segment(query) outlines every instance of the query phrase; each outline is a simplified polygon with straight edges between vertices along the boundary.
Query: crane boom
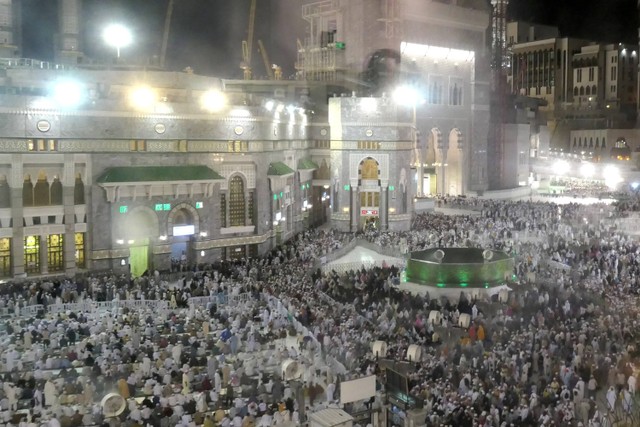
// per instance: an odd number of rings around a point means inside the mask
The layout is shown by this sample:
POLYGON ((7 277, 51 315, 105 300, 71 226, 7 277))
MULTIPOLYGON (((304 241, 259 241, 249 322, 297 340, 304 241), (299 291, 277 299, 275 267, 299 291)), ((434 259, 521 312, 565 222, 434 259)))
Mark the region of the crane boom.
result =
POLYGON ((247 37, 247 39, 242 42, 242 57, 243 61, 241 67, 244 71, 244 80, 251 80, 251 62, 255 24, 256 6, 257 0, 251 0, 247 37))
POLYGON ((268 76, 270 80, 274 80, 274 73, 271 64, 269 60, 268 54, 264 46, 263 42, 259 38, 258 43, 259 47, 268 76))
POLYGON ((166 13, 165 20, 162 42, 160 56, 160 67, 165 68, 166 54, 168 46, 168 41, 171 23, 172 16, 174 5, 174 0, 169 0, 166 13))

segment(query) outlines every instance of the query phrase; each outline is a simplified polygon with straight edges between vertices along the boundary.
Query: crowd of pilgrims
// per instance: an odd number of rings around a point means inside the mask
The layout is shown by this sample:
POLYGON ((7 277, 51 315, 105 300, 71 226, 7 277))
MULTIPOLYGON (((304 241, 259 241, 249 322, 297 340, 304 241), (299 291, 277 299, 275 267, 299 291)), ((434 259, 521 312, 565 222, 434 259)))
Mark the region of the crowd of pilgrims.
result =
MULTIPOLYGON (((173 282, 159 273, 137 279, 108 275, 63 281, 3 285, 0 297, 5 307, 107 299, 163 299, 170 302, 167 312, 121 310, 116 313, 65 313, 7 320, 2 334, 2 385, 0 393, 0 424, 25 426, 134 425, 170 426, 215 425, 240 427, 305 424, 310 411, 338 404, 341 381, 375 373, 384 391, 384 361, 403 362, 410 344, 421 344, 424 353, 417 363, 402 364, 409 379, 410 393, 423 407, 427 426, 608 426, 620 418, 630 425, 640 425, 636 403, 639 311, 637 297, 640 272, 640 248, 637 242, 607 226, 607 221, 583 221, 595 208, 576 205, 467 199, 444 202, 463 204, 478 215, 417 214, 410 232, 368 231, 357 236, 402 253, 429 247, 479 247, 505 250, 515 257, 514 279, 507 303, 475 299, 463 293, 458 301, 411 295, 400 290, 401 269, 391 263, 345 272, 319 270, 318 259, 341 248, 355 236, 330 230, 308 230, 261 258, 221 262, 201 267, 173 282), (205 307, 188 306, 190 296, 250 294, 238 304, 209 304, 205 307), (105 418, 100 402, 103 396, 114 390, 126 399, 126 410, 116 418, 105 418), (280 363, 295 358, 301 367, 301 376, 293 381, 281 378, 280 363), (388 343, 388 353, 375 358, 370 344, 378 339, 388 343), (465 313, 471 316, 470 328, 457 328, 458 318, 465 313), (439 325, 428 321, 431 310, 442 313, 439 325)), ((374 400, 345 405, 348 411, 379 410, 385 401, 380 392, 374 400)), ((600 207, 595 210, 605 217, 609 214, 600 207)))

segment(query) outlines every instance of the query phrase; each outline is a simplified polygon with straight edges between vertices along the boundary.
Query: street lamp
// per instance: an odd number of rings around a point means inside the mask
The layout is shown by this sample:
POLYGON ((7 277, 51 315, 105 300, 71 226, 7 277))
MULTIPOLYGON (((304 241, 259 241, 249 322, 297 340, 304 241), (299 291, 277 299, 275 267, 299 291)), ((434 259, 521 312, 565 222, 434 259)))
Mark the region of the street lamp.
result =
POLYGON ((116 48, 117 58, 120 58, 120 49, 127 46, 131 44, 132 40, 132 35, 130 30, 124 26, 120 24, 111 24, 104 29, 103 34, 103 38, 106 44, 116 48))

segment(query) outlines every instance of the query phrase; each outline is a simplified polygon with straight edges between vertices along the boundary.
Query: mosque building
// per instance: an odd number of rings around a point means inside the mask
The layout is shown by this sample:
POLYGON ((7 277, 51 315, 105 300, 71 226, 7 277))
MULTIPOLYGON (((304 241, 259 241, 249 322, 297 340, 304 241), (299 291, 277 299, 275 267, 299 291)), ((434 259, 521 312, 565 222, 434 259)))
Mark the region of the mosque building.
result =
MULTIPOLYGON (((2 60, 0 117, 0 277, 22 277, 75 273, 86 269, 131 272, 136 276, 153 269, 168 270, 177 261, 192 264, 260 255, 308 227, 327 222, 339 230, 354 231, 368 225, 395 230, 409 230, 417 196, 440 193, 457 194, 486 189, 489 83, 484 39, 490 16, 483 1, 379 1, 379 7, 365 8, 362 2, 332 0, 303 4, 303 14, 315 36, 301 44, 297 80, 271 81, 222 80, 183 72, 86 67, 75 62, 82 56, 71 36, 65 38, 64 61, 73 65, 58 65, 34 60, 12 59, 2 60), (350 91, 336 90, 352 70, 362 68, 362 58, 381 48, 400 56, 399 74, 424 95, 410 101, 390 89, 350 91), (318 51, 336 61, 318 66, 318 51), (372 16, 356 20, 360 10, 372 16), (353 20, 372 25, 350 25, 353 20)), ((63 18, 80 7, 74 2, 61 2, 67 5, 63 18)), ((366 70, 377 70, 374 57, 366 70)))

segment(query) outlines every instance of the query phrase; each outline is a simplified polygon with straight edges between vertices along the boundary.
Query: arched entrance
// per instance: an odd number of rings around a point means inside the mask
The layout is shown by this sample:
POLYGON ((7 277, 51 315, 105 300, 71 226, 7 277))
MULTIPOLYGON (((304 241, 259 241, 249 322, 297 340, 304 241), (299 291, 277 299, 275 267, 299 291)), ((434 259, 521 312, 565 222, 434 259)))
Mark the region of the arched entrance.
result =
POLYGON ((185 270, 195 261, 195 255, 193 249, 193 237, 195 233, 195 222, 194 213, 185 206, 177 206, 170 215, 170 221, 171 225, 170 232, 172 236, 171 243, 171 259, 172 267, 181 271, 185 270))
POLYGON ((119 232, 119 238, 123 239, 128 244, 130 249, 129 262, 130 271, 133 277, 139 277, 152 268, 152 258, 150 254, 150 239, 158 235, 158 219, 154 212, 147 208, 140 207, 133 210, 124 217, 120 223, 119 232))
POLYGON ((463 138, 461 132, 455 128, 449 133, 449 142, 447 152, 447 159, 445 189, 445 194, 456 195, 463 194, 463 156, 462 158, 463 138))
POLYGON ((359 229, 370 228, 379 228, 380 204, 380 183, 379 179, 380 173, 380 169, 379 162, 369 156, 360 162, 358 170, 359 182, 359 202, 360 212, 359 229))

